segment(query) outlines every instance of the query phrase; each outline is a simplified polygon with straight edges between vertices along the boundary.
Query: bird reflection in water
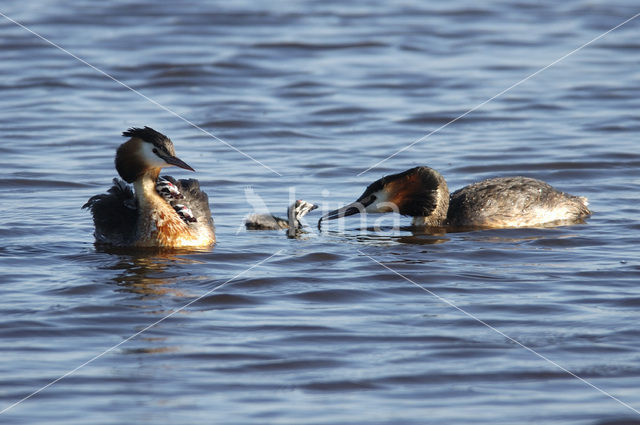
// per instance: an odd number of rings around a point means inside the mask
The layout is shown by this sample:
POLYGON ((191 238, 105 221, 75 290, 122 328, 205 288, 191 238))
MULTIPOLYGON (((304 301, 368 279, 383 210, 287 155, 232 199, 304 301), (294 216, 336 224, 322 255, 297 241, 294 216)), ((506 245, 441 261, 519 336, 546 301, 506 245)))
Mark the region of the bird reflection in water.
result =
MULTIPOLYGON (((193 250, 181 252, 174 249, 168 250, 142 250, 138 249, 125 252, 121 249, 97 249, 117 258, 116 262, 104 268, 117 273, 111 280, 118 288, 115 292, 124 292, 134 294, 136 302, 126 301, 127 307, 133 311, 142 312, 142 321, 130 330, 132 335, 156 323, 161 319, 176 311, 177 307, 168 310, 165 303, 166 298, 192 299, 194 294, 182 289, 180 283, 186 278, 184 273, 180 273, 182 267, 201 263, 201 261, 186 257, 185 254, 193 253, 193 250)), ((160 354, 180 351, 180 346, 175 343, 171 337, 150 336, 146 332, 136 336, 120 351, 124 354, 160 354)), ((211 280, 210 276, 195 276, 191 274, 187 276, 190 282, 200 280, 211 280)), ((184 314, 189 312, 185 309, 179 312, 184 314)), ((135 312, 130 320, 135 320, 135 312)), ((184 304, 179 301, 178 306, 184 304)))
MULTIPOLYGON (((122 272, 112 279, 114 283, 125 291, 144 296, 159 296, 170 295, 183 298, 194 295, 185 292, 181 289, 176 288, 176 284, 185 279, 184 274, 179 273, 176 266, 201 263, 202 262, 185 256, 185 254, 191 254, 201 251, 168 249, 129 250, 125 248, 103 248, 98 250, 112 255, 117 254, 119 259, 117 263, 108 267, 108 269, 122 272)), ((189 281, 198 280, 198 276, 188 275, 189 281)), ((211 276, 202 276, 201 279, 211 280, 211 276)), ((210 252, 211 248, 205 251, 210 252)))

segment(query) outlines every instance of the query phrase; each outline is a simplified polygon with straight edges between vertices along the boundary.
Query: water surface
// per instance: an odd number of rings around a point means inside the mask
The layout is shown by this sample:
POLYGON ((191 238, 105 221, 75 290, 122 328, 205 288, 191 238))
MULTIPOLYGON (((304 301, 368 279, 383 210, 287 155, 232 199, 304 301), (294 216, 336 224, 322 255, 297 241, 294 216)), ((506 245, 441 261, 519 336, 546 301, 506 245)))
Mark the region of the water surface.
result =
MULTIPOLYGON (((0 11, 137 91, 133 92, 4 18, 0 19, 0 154, 1 178, 0 315, 0 410, 119 344, 124 343, 22 403, 1 414, 2 423, 95 424, 147 423, 306 424, 540 423, 559 424, 638 423, 640 362, 639 168, 640 90, 638 21, 634 20, 367 172, 363 171, 639 12, 636 2, 445 2, 207 2, 198 0, 163 5, 147 1, 102 2, 80 1, 70 3, 5 1, 0 11), (375 178, 425 164, 442 172, 452 190, 489 176, 522 175, 540 178, 565 191, 589 197, 594 215, 586 224, 545 229, 513 229, 426 235, 405 230, 409 218, 387 217, 380 232, 354 217, 318 233, 314 224, 322 212, 355 199, 375 178), (219 242, 213 249, 189 252, 115 251, 93 246, 91 216, 79 207, 91 196, 106 190, 115 174, 113 156, 124 129, 147 124, 173 138, 179 156, 193 166, 212 203, 219 242), (244 193, 249 185, 272 212, 282 214, 293 199, 302 198, 322 205, 308 216, 308 234, 292 241, 281 232, 245 232, 241 221, 253 208, 244 193), (215 135, 269 169, 190 125, 186 120, 215 135), (551 361, 622 401, 626 406, 570 375, 551 361), (540 354, 540 358, 504 335, 540 354)), ((184 170, 170 170, 175 177, 192 177, 184 170)))

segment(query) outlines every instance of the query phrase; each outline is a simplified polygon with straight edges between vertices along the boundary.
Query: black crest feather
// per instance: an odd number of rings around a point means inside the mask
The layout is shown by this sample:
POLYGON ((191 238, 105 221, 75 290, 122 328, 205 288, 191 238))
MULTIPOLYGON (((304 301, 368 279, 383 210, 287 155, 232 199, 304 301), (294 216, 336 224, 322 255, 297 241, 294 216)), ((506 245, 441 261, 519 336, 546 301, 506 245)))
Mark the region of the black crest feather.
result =
POLYGON ((139 128, 135 127, 130 128, 122 133, 123 137, 138 138, 149 143, 162 146, 170 139, 163 134, 147 126, 143 128, 139 128))

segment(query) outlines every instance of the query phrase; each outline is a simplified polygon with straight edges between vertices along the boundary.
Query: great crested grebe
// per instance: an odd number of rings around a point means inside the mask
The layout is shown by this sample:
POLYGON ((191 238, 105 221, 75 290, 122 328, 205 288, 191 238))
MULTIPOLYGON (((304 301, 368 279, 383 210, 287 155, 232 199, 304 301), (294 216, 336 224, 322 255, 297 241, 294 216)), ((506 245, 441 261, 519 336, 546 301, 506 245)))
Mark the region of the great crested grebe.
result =
POLYGON ((296 200, 287 210, 287 220, 270 214, 250 214, 245 220, 245 225, 248 230, 273 230, 296 229, 300 229, 302 225, 299 220, 305 215, 319 206, 302 200, 296 200))
POLYGON ((107 193, 92 196, 82 208, 89 208, 93 215, 96 242, 120 246, 153 247, 166 247, 170 248, 208 246, 215 243, 214 225, 209 206, 207 194, 200 190, 198 181, 194 179, 176 180, 170 177, 159 178, 161 168, 169 166, 175 166, 192 171, 196 171, 183 161, 176 157, 172 141, 164 135, 148 127, 142 128, 131 128, 123 133, 129 140, 119 147, 116 154, 115 165, 120 177, 128 183, 133 183, 133 188, 118 178, 113 179, 114 184, 107 193))
POLYGON ((445 179, 436 171, 428 167, 419 166, 397 174, 386 176, 369 185, 361 196, 354 202, 324 215, 317 223, 320 228, 322 220, 330 220, 360 213, 379 213, 394 212, 413 217, 412 226, 435 227, 445 226, 458 227, 497 228, 535 227, 556 222, 562 223, 578 222, 591 214, 587 207, 588 203, 586 198, 571 195, 557 190, 543 181, 525 177, 502 177, 488 179, 463 187, 450 195, 445 179))

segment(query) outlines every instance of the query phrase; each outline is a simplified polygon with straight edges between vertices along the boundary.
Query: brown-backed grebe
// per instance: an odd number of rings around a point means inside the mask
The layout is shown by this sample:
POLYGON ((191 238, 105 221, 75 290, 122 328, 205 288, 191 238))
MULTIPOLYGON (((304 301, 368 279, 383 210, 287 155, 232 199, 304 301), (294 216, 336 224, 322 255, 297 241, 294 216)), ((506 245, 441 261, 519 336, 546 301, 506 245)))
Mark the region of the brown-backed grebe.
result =
POLYGON ((209 206, 207 194, 200 190, 198 181, 194 179, 176 180, 167 176, 159 178, 161 168, 169 166, 175 166, 192 171, 196 171, 183 161, 176 157, 172 141, 164 135, 148 127, 141 128, 131 128, 122 134, 130 139, 119 147, 116 154, 115 165, 120 177, 128 183, 133 183, 133 188, 118 178, 113 179, 114 184, 107 193, 91 197, 82 208, 89 208, 93 215, 96 242, 119 246, 154 247, 166 247, 171 248, 208 246, 215 243, 214 225, 209 206))
POLYGON ((414 226, 493 228, 536 227, 555 223, 563 224, 579 222, 591 214, 587 207, 588 203, 586 198, 571 195, 557 190, 543 181, 525 177, 502 177, 488 179, 463 187, 450 195, 445 179, 435 170, 425 166, 413 168, 398 174, 386 176, 369 185, 361 196, 354 202, 324 215, 318 222, 319 228, 322 220, 330 220, 360 213, 382 213, 396 211, 403 215, 412 216, 414 226))
POLYGON ((245 225, 248 230, 273 230, 296 229, 300 229, 302 226, 300 219, 305 215, 319 206, 302 200, 296 200, 287 210, 287 220, 270 214, 250 214, 245 220, 245 225))

